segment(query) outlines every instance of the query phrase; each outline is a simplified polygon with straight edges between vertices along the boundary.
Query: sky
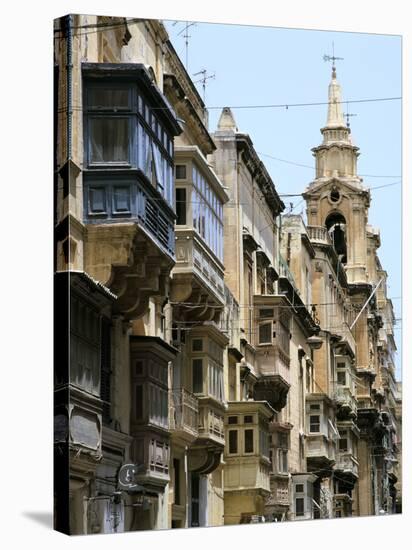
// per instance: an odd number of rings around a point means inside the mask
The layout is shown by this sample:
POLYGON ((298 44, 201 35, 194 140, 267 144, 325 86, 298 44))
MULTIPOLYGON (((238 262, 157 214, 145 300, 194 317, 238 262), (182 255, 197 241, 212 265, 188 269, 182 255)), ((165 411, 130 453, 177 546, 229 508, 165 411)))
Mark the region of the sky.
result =
MULTIPOLYGON (((400 36, 341 32, 336 32, 205 23, 197 23, 189 27, 188 72, 195 82, 202 77, 194 74, 205 69, 215 77, 207 80, 205 103, 209 110, 209 131, 214 132, 223 106, 230 106, 240 131, 249 134, 279 193, 301 193, 314 178, 314 160, 311 149, 321 143, 320 128, 326 123, 327 105, 280 108, 250 108, 254 106, 320 102, 326 102, 331 74, 331 64, 323 59, 323 55, 333 55, 344 59, 336 61, 338 82, 342 85, 343 101, 383 98, 398 98, 402 96, 401 55, 402 42, 400 36)), ((369 223, 381 230, 381 247, 378 252, 383 267, 388 273, 388 294, 393 300, 396 320, 395 335, 398 352, 396 358, 397 377, 401 379, 401 328, 402 324, 401 291, 401 203, 402 197, 401 174, 401 140, 402 102, 397 100, 343 104, 344 112, 352 114, 349 120, 354 144, 359 147, 358 172, 363 178, 363 184, 371 189, 372 202, 369 212, 369 223)), ((171 40, 182 61, 186 65, 185 26, 184 22, 164 21, 171 40)), ((285 198, 286 212, 290 210, 293 201, 293 213, 305 215, 305 204, 301 197, 285 198)), ((196 84, 203 97, 202 83, 196 84)))

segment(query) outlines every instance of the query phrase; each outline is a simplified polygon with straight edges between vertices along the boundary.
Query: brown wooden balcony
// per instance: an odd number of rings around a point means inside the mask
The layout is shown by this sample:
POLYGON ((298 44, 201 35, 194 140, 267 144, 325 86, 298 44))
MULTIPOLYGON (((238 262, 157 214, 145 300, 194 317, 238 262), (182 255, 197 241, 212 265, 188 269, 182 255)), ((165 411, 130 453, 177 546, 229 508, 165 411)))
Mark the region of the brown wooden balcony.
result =
POLYGON ((199 409, 197 396, 182 388, 170 390, 170 411, 169 413, 170 427, 172 438, 178 438, 189 444, 195 440, 198 436, 199 409))

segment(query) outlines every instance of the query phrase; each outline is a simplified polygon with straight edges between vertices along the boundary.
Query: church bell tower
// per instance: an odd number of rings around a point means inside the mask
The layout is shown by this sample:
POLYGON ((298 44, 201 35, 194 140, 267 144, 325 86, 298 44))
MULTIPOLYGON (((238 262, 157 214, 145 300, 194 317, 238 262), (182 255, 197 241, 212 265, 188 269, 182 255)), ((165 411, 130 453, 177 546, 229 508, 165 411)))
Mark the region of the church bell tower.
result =
POLYGON ((367 236, 368 210, 370 203, 370 193, 362 184, 362 179, 357 174, 357 160, 360 149, 353 144, 349 124, 345 124, 344 114, 342 110, 341 87, 337 80, 335 62, 336 58, 332 57, 333 62, 331 79, 328 92, 328 109, 326 125, 320 130, 324 140, 320 145, 312 149, 316 164, 316 175, 303 194, 307 204, 307 219, 309 225, 325 227, 328 231, 339 258, 344 266, 350 284, 368 284, 367 263, 367 236))

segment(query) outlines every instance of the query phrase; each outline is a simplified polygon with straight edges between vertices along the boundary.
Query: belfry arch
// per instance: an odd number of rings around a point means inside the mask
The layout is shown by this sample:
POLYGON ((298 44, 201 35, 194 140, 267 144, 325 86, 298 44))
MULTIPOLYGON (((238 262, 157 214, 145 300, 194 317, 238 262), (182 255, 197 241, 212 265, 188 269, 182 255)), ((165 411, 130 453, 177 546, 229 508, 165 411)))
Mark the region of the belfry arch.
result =
POLYGON ((327 217, 325 221, 325 225, 327 229, 336 252, 340 260, 343 264, 347 264, 347 226, 345 217, 339 212, 331 212, 327 217))

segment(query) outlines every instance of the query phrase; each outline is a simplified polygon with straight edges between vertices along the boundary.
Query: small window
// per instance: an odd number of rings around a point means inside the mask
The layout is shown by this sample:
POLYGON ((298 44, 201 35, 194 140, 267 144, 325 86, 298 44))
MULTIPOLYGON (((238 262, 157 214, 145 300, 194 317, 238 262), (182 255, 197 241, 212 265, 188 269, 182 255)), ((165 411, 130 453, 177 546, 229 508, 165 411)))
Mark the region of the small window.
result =
POLYGON ((312 410, 316 410, 319 411, 320 409, 320 405, 319 403, 317 404, 311 404, 310 407, 311 412, 312 410))
POLYGON ((247 453, 253 453, 254 451, 254 444, 253 440, 254 436, 254 430, 252 429, 246 429, 244 432, 244 452, 247 453))
POLYGON ((259 325, 259 344, 271 344, 272 342, 272 323, 270 322, 271 323, 267 323, 259 325))
POLYGON ((278 436, 278 446, 282 448, 288 448, 288 434, 286 433, 279 433, 278 436))
POLYGON ((141 385, 137 385, 135 389, 135 399, 136 419, 138 419, 139 420, 143 418, 143 386, 141 385))
POLYGON ((303 516, 304 514, 304 498, 296 498, 295 501, 295 510, 296 516, 303 516))
POLYGON ((337 381, 338 385, 342 385, 345 386, 346 384, 346 372, 344 371, 339 371, 337 374, 337 381))
POLYGON ((229 430, 229 454, 237 454, 238 450, 238 431, 236 430, 229 430))
POLYGON ((320 416, 318 415, 311 415, 310 418, 310 432, 313 433, 319 433, 320 431, 320 416))
POLYGON ((186 225, 186 212, 187 208, 186 199, 186 189, 182 188, 176 188, 176 213, 177 217, 176 221, 176 225, 186 225))
POLYGON ((186 165, 176 165, 175 168, 176 179, 186 179, 186 165))
POLYGON ((348 441, 346 437, 345 438, 341 438, 339 441, 339 451, 342 452, 347 452, 348 450, 348 441))
POLYGON ((264 319, 273 318, 274 316, 274 310, 270 308, 271 309, 267 308, 263 309, 260 309, 259 312, 259 317, 260 319, 264 319))
POLYGON ((295 492, 298 493, 304 493, 304 484, 296 484, 295 488, 295 492))
POLYGON ((279 449, 278 454, 278 460, 279 472, 283 473, 287 473, 288 471, 288 451, 284 449, 279 449))
POLYGON ((228 424, 238 424, 238 417, 236 416, 229 416, 228 419, 228 424))
POLYGON ((253 423, 253 415, 247 415, 245 416, 244 417, 244 421, 245 425, 247 423, 253 423))
POLYGON ((142 376, 143 374, 143 361, 139 360, 135 362, 135 372, 136 376, 142 376))
POLYGON ((193 393, 203 393, 203 363, 202 359, 194 359, 192 362, 192 387, 193 393))
POLYGON ((201 351, 203 351, 203 340, 201 339, 193 339, 192 342, 192 351, 196 352, 201 351))

